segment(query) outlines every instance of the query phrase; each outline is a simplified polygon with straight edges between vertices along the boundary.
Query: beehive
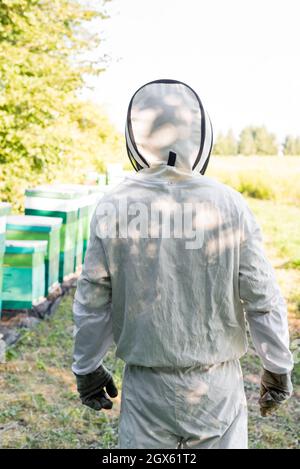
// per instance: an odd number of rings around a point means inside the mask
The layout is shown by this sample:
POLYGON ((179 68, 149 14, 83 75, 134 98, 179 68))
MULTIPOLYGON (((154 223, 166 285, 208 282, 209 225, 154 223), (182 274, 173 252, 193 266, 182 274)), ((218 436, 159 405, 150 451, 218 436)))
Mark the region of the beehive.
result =
POLYGON ((14 215, 7 217, 6 231, 6 239, 11 240, 45 240, 48 242, 47 246, 47 250, 45 258, 45 297, 58 286, 59 280, 59 267, 60 245, 60 231, 62 223, 62 218, 25 215, 14 215))
POLYGON ((70 275, 74 273, 75 255, 76 242, 78 235, 78 198, 74 192, 63 190, 55 190, 51 189, 46 186, 42 186, 34 189, 29 189, 25 191, 25 215, 57 217, 62 219, 62 226, 60 232, 60 250, 59 273, 59 281, 62 282, 67 279, 70 275))
POLYGON ((2 290, 3 268, 3 260, 5 249, 5 243, 6 223, 6 218, 9 213, 10 213, 11 209, 11 205, 7 203, 3 202, 0 202, 0 313, 1 315, 2 295, 2 290))
POLYGON ((76 208, 77 218, 76 229, 74 243, 74 250, 75 248, 74 257, 73 272, 76 272, 82 266, 83 258, 84 232, 84 228, 88 215, 88 201, 86 198, 88 191, 86 190, 78 190, 78 186, 82 185, 74 185, 60 184, 54 184, 52 185, 46 185, 40 186, 36 189, 42 190, 53 195, 53 197, 68 196, 69 199, 73 201, 73 206, 75 210, 76 208))
POLYGON ((3 289, 2 296, 3 300, 2 309, 17 309, 30 308, 39 303, 44 299, 45 285, 45 257, 47 249, 47 241, 11 240, 5 241, 5 251, 3 263, 3 289))
POLYGON ((69 190, 74 191, 83 196, 79 200, 79 219, 82 224, 83 240, 83 261, 85 254, 90 234, 90 224, 96 205, 103 195, 105 191, 107 186, 104 187, 104 188, 98 185, 64 184, 59 184, 52 187, 58 187, 64 190, 69 190))

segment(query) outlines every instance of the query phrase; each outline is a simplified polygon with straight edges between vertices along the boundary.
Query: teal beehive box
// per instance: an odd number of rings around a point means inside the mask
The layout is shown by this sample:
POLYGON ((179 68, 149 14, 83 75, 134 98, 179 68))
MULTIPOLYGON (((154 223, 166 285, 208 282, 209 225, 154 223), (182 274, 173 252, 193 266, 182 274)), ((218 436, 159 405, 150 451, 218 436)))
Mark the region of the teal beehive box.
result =
POLYGON ((78 200, 78 217, 80 226, 79 229, 79 235, 77 241, 77 247, 76 251, 77 253, 75 262, 78 269, 80 263, 80 259, 81 247, 80 249, 81 240, 80 236, 82 235, 83 244, 82 261, 84 260, 86 250, 90 235, 90 222, 96 206, 98 202, 104 194, 105 190, 98 185, 84 184, 56 184, 52 187, 58 187, 64 190, 68 190, 73 191, 82 196, 78 200))
POLYGON ((78 270, 83 263, 87 244, 89 237, 89 224, 91 207, 95 206, 94 205, 94 196, 90 192, 88 185, 74 184, 60 184, 53 187, 58 187, 75 193, 79 196, 78 201, 78 223, 75 253, 75 270, 78 270))
POLYGON ((5 251, 3 263, 3 290, 2 294, 3 300, 2 309, 18 309, 29 308, 40 303, 44 299, 45 287, 45 257, 47 249, 47 241, 13 240, 6 240, 5 245, 5 251))
POLYGON ((11 240, 45 240, 48 242, 47 246, 47 250, 45 258, 45 296, 52 292, 59 284, 59 267, 60 245, 60 232, 62 224, 62 218, 27 215, 13 215, 8 217, 7 216, 6 229, 6 239, 11 240))
POLYGON ((76 242, 78 235, 78 197, 74 192, 65 190, 53 189, 48 186, 41 186, 34 189, 29 189, 25 191, 25 214, 28 215, 53 217, 62 219, 62 224, 60 232, 60 248, 59 271, 59 281, 62 282, 68 278, 74 271, 76 248, 76 242))
POLYGON ((6 224, 6 219, 11 210, 11 205, 8 203, 4 202, 0 202, 0 313, 1 315, 2 299, 2 293, 3 271, 3 259, 5 250, 5 246, 6 224))
MULTIPOLYGON (((83 247, 84 229, 84 225, 87 214, 87 207, 84 198, 84 194, 80 191, 71 188, 66 185, 60 184, 52 184, 39 186, 37 189, 51 195, 53 199, 59 199, 63 197, 66 200, 68 200, 68 207, 70 204, 76 212, 75 232, 73 240, 74 248, 74 256, 73 261, 72 272, 76 272, 82 265, 83 257, 83 247)), ((27 210, 24 211, 27 213, 27 210)))

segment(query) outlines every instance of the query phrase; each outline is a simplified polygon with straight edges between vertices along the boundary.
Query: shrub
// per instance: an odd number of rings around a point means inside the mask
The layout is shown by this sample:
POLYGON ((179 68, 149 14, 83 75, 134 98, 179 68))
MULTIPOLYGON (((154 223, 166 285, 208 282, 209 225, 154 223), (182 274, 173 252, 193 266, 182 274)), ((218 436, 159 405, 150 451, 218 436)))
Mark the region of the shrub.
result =
POLYGON ((248 177, 242 174, 240 177, 238 185, 236 189, 243 194, 249 197, 254 197, 252 198, 267 200, 271 200, 275 199, 275 194, 270 184, 259 177, 255 177, 252 175, 248 177))

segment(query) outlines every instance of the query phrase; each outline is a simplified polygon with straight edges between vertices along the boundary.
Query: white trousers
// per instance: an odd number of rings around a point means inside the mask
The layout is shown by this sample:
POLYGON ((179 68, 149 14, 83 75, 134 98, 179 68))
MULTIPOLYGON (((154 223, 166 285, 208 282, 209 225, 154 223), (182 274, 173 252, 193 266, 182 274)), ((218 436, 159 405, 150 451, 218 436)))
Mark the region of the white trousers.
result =
POLYGON ((119 448, 137 448, 152 449, 157 448, 174 449, 178 448, 223 449, 247 449, 248 442, 247 427, 247 408, 242 373, 238 359, 209 367, 195 367, 183 369, 169 368, 149 368, 137 366, 126 365, 124 373, 119 431, 119 448))

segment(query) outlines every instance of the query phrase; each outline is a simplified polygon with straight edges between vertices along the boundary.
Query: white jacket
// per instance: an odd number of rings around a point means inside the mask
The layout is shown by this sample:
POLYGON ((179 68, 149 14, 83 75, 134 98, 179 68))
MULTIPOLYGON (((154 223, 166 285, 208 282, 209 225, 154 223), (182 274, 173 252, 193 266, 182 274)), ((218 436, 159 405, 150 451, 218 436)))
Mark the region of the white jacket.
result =
POLYGON ((78 374, 87 374, 98 367, 110 345, 116 343, 116 355, 127 363, 151 367, 189 367, 197 364, 210 365, 241 357, 247 350, 245 313, 247 318, 254 343, 266 369, 278 373, 286 373, 292 369, 292 357, 290 353, 286 306, 275 280, 273 269, 264 254, 260 230, 244 199, 234 190, 209 178, 164 165, 158 165, 127 178, 100 201, 91 224, 91 236, 82 273, 79 279, 74 304, 76 330, 73 371, 78 374), (150 238, 142 237, 118 238, 100 237, 104 205, 110 203, 117 209, 126 198, 128 205, 140 203, 148 207, 153 203, 166 212, 180 204, 199 204, 200 214, 201 247, 186 249, 187 238, 150 238))

